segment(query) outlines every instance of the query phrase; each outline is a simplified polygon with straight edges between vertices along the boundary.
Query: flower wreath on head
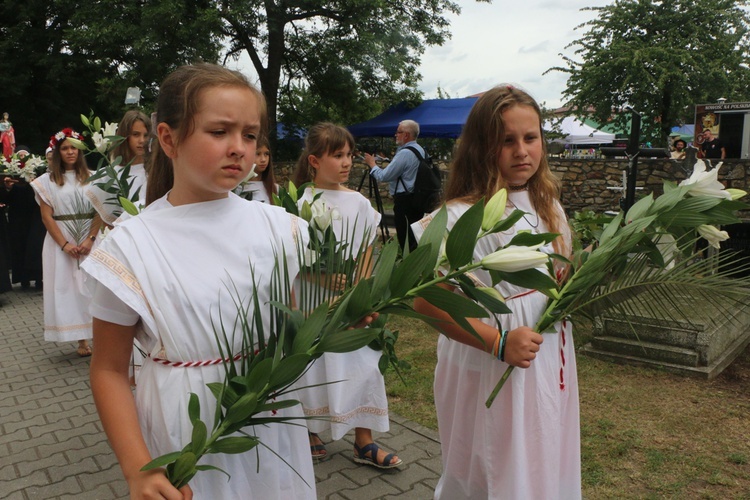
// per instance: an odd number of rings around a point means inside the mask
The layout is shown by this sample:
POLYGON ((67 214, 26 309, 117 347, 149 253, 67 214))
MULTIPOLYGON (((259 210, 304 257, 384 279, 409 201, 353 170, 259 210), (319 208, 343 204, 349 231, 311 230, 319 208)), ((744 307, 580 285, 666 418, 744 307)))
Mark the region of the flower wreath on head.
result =
POLYGON ((50 138, 49 147, 54 150, 60 142, 67 138, 71 138, 81 140, 81 135, 73 129, 68 127, 63 129, 55 134, 50 138))

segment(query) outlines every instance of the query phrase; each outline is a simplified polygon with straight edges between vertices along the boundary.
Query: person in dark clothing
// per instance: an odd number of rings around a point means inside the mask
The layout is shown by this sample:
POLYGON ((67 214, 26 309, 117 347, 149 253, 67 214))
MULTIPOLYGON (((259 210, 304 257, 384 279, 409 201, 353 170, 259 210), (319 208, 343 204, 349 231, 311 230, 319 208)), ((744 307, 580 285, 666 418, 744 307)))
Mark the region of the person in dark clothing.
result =
POLYGON ((726 148, 719 138, 714 136, 710 129, 705 129, 703 132, 704 141, 701 145, 701 150, 705 159, 722 159, 726 158, 726 148))

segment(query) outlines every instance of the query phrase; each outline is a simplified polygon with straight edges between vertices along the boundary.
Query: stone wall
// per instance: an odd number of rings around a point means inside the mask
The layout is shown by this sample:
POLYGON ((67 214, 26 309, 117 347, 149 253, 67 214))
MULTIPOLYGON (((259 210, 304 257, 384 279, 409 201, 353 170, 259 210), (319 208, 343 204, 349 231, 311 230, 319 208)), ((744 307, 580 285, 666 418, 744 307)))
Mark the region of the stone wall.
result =
MULTIPOLYGON (((611 190, 606 187, 622 186, 623 173, 629 162, 625 159, 573 159, 550 157, 549 162, 551 170, 561 178, 563 184, 562 195, 563 204, 569 214, 583 210, 591 210, 599 213, 610 210, 619 210, 619 201, 623 195, 622 191, 611 190)), ((661 194, 664 179, 679 182, 688 177, 692 172, 693 166, 685 161, 678 161, 663 159, 639 159, 636 198, 641 197, 649 193, 661 194)), ((727 186, 750 191, 750 160, 744 159, 726 159, 719 170, 719 180, 727 186)), ((294 174, 294 163, 281 163, 275 165, 275 172, 279 183, 283 183, 294 174)), ((350 188, 357 190, 364 176, 364 165, 357 161, 350 176, 350 188)), ((387 184, 379 184, 381 195, 385 200, 389 199, 387 184)), ((449 167, 447 163, 438 163, 447 176, 449 167)), ((750 220, 750 212, 744 212, 742 218, 750 220)), ((366 180, 363 192, 368 189, 366 180)))
MULTIPOLYGON (((619 209, 619 202, 623 192, 607 189, 608 186, 622 186, 622 173, 628 166, 627 159, 575 159, 549 158, 550 167, 563 181, 563 203, 569 213, 582 210, 592 210, 596 212, 619 209)), ((676 182, 682 181, 692 173, 693 166, 681 161, 661 159, 638 159, 638 173, 636 198, 641 197, 649 193, 661 194, 664 179, 676 182)), ((750 185, 750 160, 736 159, 725 160, 719 171, 719 179, 725 186, 747 190, 750 185)), ((744 218, 750 218, 750 213, 744 213, 744 218)))

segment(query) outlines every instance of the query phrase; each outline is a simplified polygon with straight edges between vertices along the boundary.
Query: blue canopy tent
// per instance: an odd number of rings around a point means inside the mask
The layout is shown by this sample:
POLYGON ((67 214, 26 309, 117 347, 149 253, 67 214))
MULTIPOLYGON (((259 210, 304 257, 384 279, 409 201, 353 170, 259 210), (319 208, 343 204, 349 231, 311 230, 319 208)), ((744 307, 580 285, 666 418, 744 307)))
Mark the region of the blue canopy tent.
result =
POLYGON ((470 110, 477 99, 475 96, 470 98, 442 99, 425 100, 419 105, 411 109, 403 102, 390 108, 380 115, 370 120, 346 127, 356 137, 392 137, 401 121, 408 119, 416 121, 420 126, 420 137, 453 138, 459 137, 470 110))

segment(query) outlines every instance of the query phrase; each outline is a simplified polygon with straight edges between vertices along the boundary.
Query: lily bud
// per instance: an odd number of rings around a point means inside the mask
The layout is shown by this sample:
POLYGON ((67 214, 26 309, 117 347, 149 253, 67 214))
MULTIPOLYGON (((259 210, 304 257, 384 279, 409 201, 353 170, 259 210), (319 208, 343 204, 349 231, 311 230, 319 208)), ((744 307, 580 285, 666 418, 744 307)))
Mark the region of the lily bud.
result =
POLYGON ((70 137, 66 137, 66 140, 79 150, 87 150, 87 148, 85 144, 81 141, 77 139, 70 137))
POLYGON ((731 199, 734 200, 738 200, 746 196, 748 192, 738 189, 733 188, 729 188, 725 190, 731 195, 731 199))
POLYGON ((495 193, 485 206, 481 228, 485 231, 489 231, 503 216, 505 212, 507 201, 507 192, 505 189, 501 189, 496 193, 495 193))
POLYGON ((496 289, 492 287, 477 287, 476 290, 481 293, 491 296, 491 297, 504 303, 505 299, 501 293, 496 289))
POLYGON ((480 263, 484 268, 494 270, 506 272, 515 272, 530 269, 537 268, 546 264, 549 258, 548 254, 538 251, 542 244, 531 246, 512 246, 501 249, 485 257, 480 263))
POLYGON ((305 200, 302 205, 301 209, 300 210, 300 217, 306 221, 308 222, 312 219, 313 213, 310 204, 305 200))

